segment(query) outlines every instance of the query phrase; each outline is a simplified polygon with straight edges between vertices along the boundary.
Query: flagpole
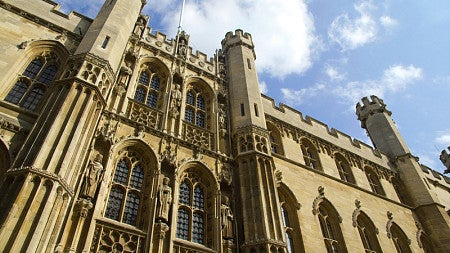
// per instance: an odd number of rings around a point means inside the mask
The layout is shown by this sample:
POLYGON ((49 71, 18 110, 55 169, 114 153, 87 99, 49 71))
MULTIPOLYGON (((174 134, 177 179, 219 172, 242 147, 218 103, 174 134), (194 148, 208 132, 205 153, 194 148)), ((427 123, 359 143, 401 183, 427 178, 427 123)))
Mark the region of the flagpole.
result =
POLYGON ((182 1, 182 6, 180 14, 178 29, 178 33, 177 31, 178 35, 181 31, 182 29, 182 22, 183 16, 185 5, 185 0, 182 1))

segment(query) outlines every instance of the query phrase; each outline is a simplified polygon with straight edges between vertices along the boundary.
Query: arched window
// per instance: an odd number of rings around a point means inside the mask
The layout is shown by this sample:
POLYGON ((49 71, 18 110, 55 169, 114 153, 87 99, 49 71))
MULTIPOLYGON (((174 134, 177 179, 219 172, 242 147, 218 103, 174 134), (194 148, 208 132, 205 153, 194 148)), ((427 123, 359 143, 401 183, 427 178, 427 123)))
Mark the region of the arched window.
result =
POLYGON ((323 202, 319 205, 318 212, 318 216, 321 229, 324 240, 326 247, 328 253, 347 252, 341 229, 339 223, 339 216, 332 206, 327 202, 323 202))
POLYGON ((368 181, 373 192, 377 194, 382 195, 384 196, 385 194, 384 190, 378 177, 378 176, 373 169, 369 167, 365 167, 365 173, 368 181))
POLYGON ((205 128, 209 128, 207 120, 207 114, 209 110, 207 100, 204 94, 198 89, 194 87, 190 87, 187 92, 186 97, 185 121, 186 121, 199 127, 205 128))
POLYGON ((341 155, 339 154, 335 154, 335 161, 341 180, 345 181, 349 183, 356 184, 350 165, 346 159, 341 155))
POLYGON ((35 111, 38 107, 42 98, 55 78, 58 68, 54 62, 56 57, 54 54, 50 53, 42 57, 38 57, 31 61, 21 75, 20 75, 15 84, 6 96, 4 100, 11 103, 32 111, 35 111))
POLYGON ((139 102, 145 104, 150 107, 155 108, 159 107, 158 103, 160 90, 160 78, 155 73, 151 73, 149 69, 143 69, 139 75, 138 84, 135 92, 134 99, 139 102))
POLYGON ((285 185, 282 185, 278 188, 279 192, 279 197, 281 208, 281 214, 282 224, 284 228, 285 237, 287 250, 287 253, 300 253, 305 252, 303 242, 302 233, 301 233, 299 220, 297 216, 297 212, 300 207, 293 194, 285 185))
POLYGON ((144 172, 141 161, 132 153, 127 153, 127 155, 119 160, 116 166, 105 212, 105 217, 134 226, 138 226, 137 222, 140 212, 142 198, 142 194, 144 178, 144 172))
POLYGON ((363 212, 360 212, 357 217, 357 226, 360 236, 362 242, 366 253, 380 253, 382 252, 376 233, 377 235, 377 230, 375 226, 368 216, 363 212))
POLYGON ((305 165, 313 169, 320 170, 322 170, 317 150, 312 143, 308 140, 304 138, 303 138, 300 143, 303 156, 305 163, 305 165))
POLYGON ((400 227, 395 223, 393 223, 389 229, 390 230, 391 238, 393 242, 398 253, 411 253, 411 250, 409 246, 410 242, 406 235, 400 227))
POLYGON ((179 196, 178 205, 179 203, 177 218, 177 225, 176 236, 181 239, 190 241, 201 244, 205 244, 205 233, 206 229, 205 224, 206 215, 205 204, 205 192, 202 185, 198 182, 194 183, 188 179, 184 179, 180 185, 179 190, 179 196))
POLYGON ((267 128, 270 133, 269 135, 269 139, 271 144, 271 152, 274 153, 282 155, 284 154, 284 152, 282 144, 281 136, 280 132, 277 127, 270 122, 267 122, 267 128))

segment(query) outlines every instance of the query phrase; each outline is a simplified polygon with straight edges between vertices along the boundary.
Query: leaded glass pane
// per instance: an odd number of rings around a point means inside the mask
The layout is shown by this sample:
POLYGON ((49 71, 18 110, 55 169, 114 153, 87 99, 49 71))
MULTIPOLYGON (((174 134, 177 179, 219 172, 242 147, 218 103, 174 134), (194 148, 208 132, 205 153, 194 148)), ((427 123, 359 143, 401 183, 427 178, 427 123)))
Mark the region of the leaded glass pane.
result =
POLYGON ((192 91, 188 91, 186 97, 186 103, 190 105, 194 106, 194 93, 192 91))
POLYGON ((292 238, 290 234, 286 232, 286 241, 287 249, 288 253, 293 253, 294 251, 293 249, 292 238))
POLYGON ((140 75, 139 79, 139 83, 144 85, 148 85, 149 81, 149 76, 147 72, 142 72, 140 75))
POLYGON ((129 192, 127 196, 127 200, 125 204, 125 207, 122 222, 131 225, 136 226, 136 221, 137 221, 140 199, 138 194, 133 192, 129 192))
POLYGON ((129 171, 129 166, 127 162, 123 159, 121 160, 120 160, 116 167, 116 170, 114 174, 114 177, 113 182, 121 184, 126 185, 127 183, 129 171))
POLYGON ((34 79, 39 72, 43 65, 43 62, 39 59, 35 59, 29 64, 23 73, 23 75, 28 77, 32 79, 34 79))
POLYGON ((179 209, 178 211, 177 222, 177 226, 176 237, 181 239, 188 240, 189 232, 189 215, 186 209, 179 209))
POLYGON ((151 91, 148 95, 146 104, 151 107, 155 108, 157 104, 157 101, 158 97, 156 93, 152 92, 151 91))
POLYGON ((120 216, 120 212, 124 196, 124 193, 122 189, 115 187, 117 188, 112 188, 109 195, 107 207, 105 213, 105 217, 119 221, 120 216))
POLYGON ((193 217, 192 234, 192 241, 196 243, 203 244, 204 238, 204 223, 202 214, 198 213, 194 213, 193 217))
POLYGON ((55 65, 51 65, 45 68, 40 76, 38 81, 46 84, 50 84, 53 80, 57 71, 57 67, 55 65))
POLYGON ((36 88, 33 88, 26 98, 25 103, 24 101, 23 107, 30 110, 35 110, 35 109, 39 103, 40 100, 45 92, 44 89, 38 87, 34 87, 36 88))
POLYGON ((190 205, 190 189, 186 182, 183 182, 180 186, 179 200, 180 204, 190 205))
POLYGON ((185 120, 190 123, 193 123, 194 121, 194 111, 190 108, 186 108, 185 113, 185 120))
POLYGON ((288 213, 284 207, 281 208, 282 213, 283 223, 284 223, 284 227, 290 227, 290 222, 289 220, 288 213))
POLYGON ((132 173, 130 180, 130 187, 140 190, 142 189, 143 180, 144 178, 144 174, 140 165, 141 164, 138 164, 133 168, 132 173))
POLYGON ((197 102, 196 106, 198 109, 205 110, 205 102, 204 98, 200 95, 199 94, 197 98, 197 102))
POLYGON ((19 80, 10 91, 6 97, 5 100, 14 104, 18 104, 21 99, 27 90, 28 86, 23 80, 19 80))
POLYGON ((204 193, 201 187, 197 186, 196 185, 194 192, 194 201, 193 206, 196 208, 200 209, 204 209, 204 193))
POLYGON ((200 127, 205 127, 205 117, 204 113, 200 112, 197 112, 196 119, 196 125, 200 127))
POLYGON ((159 78, 160 77, 154 76, 151 81, 150 86, 152 89, 159 90, 160 81, 159 78))
POLYGON ((136 90, 135 94, 134 99, 139 102, 144 103, 146 92, 146 90, 144 88, 140 87, 139 86, 136 90))

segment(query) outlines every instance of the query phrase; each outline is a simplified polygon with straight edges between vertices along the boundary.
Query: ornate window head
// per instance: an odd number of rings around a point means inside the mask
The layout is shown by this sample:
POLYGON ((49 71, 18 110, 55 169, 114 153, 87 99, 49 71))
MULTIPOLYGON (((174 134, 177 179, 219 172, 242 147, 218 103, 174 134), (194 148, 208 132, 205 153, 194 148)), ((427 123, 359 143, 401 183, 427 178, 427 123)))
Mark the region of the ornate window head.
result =
POLYGON ((297 217, 297 212, 300 206, 292 192, 283 184, 278 188, 281 210, 281 221, 283 225, 284 229, 286 243, 287 249, 287 253, 300 252, 305 252, 302 238, 302 234, 300 229, 300 225, 299 221, 297 217))
POLYGON ((320 203, 318 213, 319 222, 322 233, 326 247, 328 253, 347 252, 346 246, 343 237, 342 232, 340 228, 339 222, 339 216, 333 207, 327 201, 323 201, 325 202, 320 203))
POLYGON ((49 88, 52 83, 53 82, 58 71, 56 60, 56 55, 52 53, 45 53, 42 55, 37 57, 31 61, 23 72, 18 78, 15 84, 6 96, 4 101, 6 101, 32 111, 36 111, 40 103, 41 99, 49 88))
POLYGON ((304 138, 301 141, 301 148, 303 156, 305 163, 305 165, 313 169, 320 170, 322 170, 317 150, 312 143, 308 140, 304 138))
POLYGON ((375 172, 372 168, 368 167, 365 167, 365 173, 371 188, 374 193, 385 196, 385 193, 377 174, 375 172))
POLYGON ((360 212, 357 217, 356 222, 356 223, 360 236, 362 242, 366 253, 375 253, 382 252, 377 236, 377 230, 375 226, 368 216, 363 212, 360 212))
POLYGON ((206 92, 197 87, 191 84, 188 88, 186 95, 185 121, 195 125, 202 128, 210 128, 209 118, 210 106, 208 101, 206 92))
POLYGON ((181 182, 179 189, 177 224, 176 236, 181 239, 201 244, 205 244, 206 228, 206 222, 205 195, 204 186, 198 182, 193 182, 187 178, 181 182))
POLYGON ((271 152, 274 153, 282 155, 284 154, 281 137, 281 135, 278 129, 272 123, 268 122, 267 123, 267 129, 268 129, 270 133, 269 135, 269 139, 271 143, 271 152))
POLYGON ((389 229, 391 237, 392 240, 398 253, 411 253, 411 250, 409 246, 410 242, 410 241, 406 235, 400 227, 394 222, 392 224, 389 229))
POLYGON ((111 188, 105 212, 105 217, 134 226, 139 226, 138 221, 140 213, 142 199, 144 178, 145 176, 141 161, 134 152, 127 152, 124 157, 121 158, 116 165, 111 188))
POLYGON ((160 90, 161 84, 160 77, 155 73, 151 71, 151 69, 146 66, 141 70, 138 80, 138 82, 134 97, 135 100, 148 106, 154 108, 160 108, 160 90))
POLYGON ((341 155, 340 154, 336 154, 335 157, 335 161, 341 180, 345 181, 349 183, 356 184, 350 165, 346 159, 341 155))

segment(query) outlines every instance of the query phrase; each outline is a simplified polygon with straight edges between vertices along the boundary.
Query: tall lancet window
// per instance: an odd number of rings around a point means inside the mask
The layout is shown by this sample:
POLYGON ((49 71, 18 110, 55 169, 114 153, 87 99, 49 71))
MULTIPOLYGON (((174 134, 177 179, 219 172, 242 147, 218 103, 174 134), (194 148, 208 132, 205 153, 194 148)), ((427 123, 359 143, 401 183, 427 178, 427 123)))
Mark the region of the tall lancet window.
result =
POLYGON ((195 87, 190 87, 187 92, 186 95, 185 121, 195 125, 202 128, 208 128, 207 119, 207 113, 209 109, 208 107, 207 100, 204 93, 199 89, 195 87))
POLYGON ((37 57, 30 62, 22 74, 18 78, 15 84, 4 99, 6 101, 32 111, 36 111, 37 110, 42 98, 52 83, 55 78, 58 68, 55 62, 55 56, 50 53, 42 57, 37 57))
POLYGON ((158 104, 160 89, 160 79, 157 74, 153 73, 147 68, 142 70, 139 76, 138 83, 137 87, 135 92, 134 99, 139 102, 145 104, 150 107, 155 108, 159 107, 158 104))

